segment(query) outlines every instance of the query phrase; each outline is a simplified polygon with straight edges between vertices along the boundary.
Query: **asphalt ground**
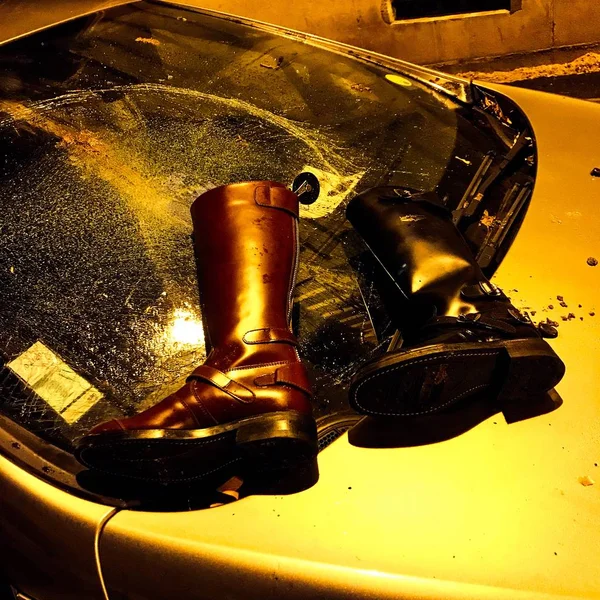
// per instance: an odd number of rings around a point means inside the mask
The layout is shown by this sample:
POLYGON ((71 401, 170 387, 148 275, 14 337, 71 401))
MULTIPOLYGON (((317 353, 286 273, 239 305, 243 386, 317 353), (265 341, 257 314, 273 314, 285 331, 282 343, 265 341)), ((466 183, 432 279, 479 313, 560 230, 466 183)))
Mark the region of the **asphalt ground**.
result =
POLYGON ((546 51, 443 65, 435 65, 439 70, 473 79, 501 83, 593 101, 600 102, 600 44, 590 46, 583 46, 546 51))

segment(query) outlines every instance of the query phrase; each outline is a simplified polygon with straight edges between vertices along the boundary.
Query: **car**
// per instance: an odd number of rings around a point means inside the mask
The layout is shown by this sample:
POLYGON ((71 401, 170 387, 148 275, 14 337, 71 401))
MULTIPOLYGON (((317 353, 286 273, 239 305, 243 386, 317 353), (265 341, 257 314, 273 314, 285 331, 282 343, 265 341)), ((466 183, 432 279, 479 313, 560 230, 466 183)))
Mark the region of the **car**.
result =
POLYGON ((0 570, 17 598, 37 600, 264 598, 545 598, 597 598, 600 594, 598 516, 600 508, 598 371, 599 367, 600 253, 599 105, 539 92, 465 80, 368 51, 240 17, 170 3, 144 1, 60 3, 28 8, 27 19, 0 19, 0 203, 2 207, 0 261, 0 570), (106 419, 143 410, 179 384, 205 356, 204 333, 195 272, 189 205, 204 190, 234 181, 272 179, 289 185, 316 176, 321 190, 317 200, 301 207, 301 255, 293 321, 314 386, 320 449, 317 468, 249 481, 239 474, 217 484, 179 489, 127 485, 86 470, 74 457, 74 446, 90 427, 106 419), (355 194, 377 185, 438 192, 485 270, 547 334, 561 333, 552 343, 568 369, 557 390, 503 417, 485 395, 428 418, 379 420, 353 414, 346 396, 352 374, 373 356, 402 344, 374 282, 376 265, 345 217, 345 205, 355 194))

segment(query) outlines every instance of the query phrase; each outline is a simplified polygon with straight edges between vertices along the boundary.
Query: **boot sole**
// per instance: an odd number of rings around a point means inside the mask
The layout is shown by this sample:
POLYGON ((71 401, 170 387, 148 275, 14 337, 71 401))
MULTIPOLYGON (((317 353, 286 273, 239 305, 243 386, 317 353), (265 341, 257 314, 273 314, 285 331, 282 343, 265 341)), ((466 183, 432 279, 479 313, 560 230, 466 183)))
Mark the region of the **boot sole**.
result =
POLYGON ((460 400, 487 388, 492 396, 498 398, 500 409, 504 412, 534 396, 552 389, 563 377, 566 366, 543 339, 524 339, 519 340, 461 344, 444 344, 432 345, 413 350, 394 352, 363 367, 354 377, 350 389, 350 404, 358 412, 373 416, 415 417, 442 411, 460 400))
POLYGON ((79 461, 89 468, 113 475, 164 484, 190 482, 235 469, 245 471, 270 471, 287 470, 314 460, 318 450, 316 423, 312 417, 293 411, 285 411, 241 419, 222 425, 197 430, 140 430, 109 433, 87 436, 80 443, 76 453, 79 461))

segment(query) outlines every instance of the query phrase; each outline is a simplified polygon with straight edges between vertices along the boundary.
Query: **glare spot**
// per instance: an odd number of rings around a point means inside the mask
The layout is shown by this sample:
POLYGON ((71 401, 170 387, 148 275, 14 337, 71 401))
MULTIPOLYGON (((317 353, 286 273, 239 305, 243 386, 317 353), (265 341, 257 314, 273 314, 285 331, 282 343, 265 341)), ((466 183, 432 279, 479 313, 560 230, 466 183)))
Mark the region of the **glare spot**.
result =
POLYGON ((205 340, 203 327, 200 318, 190 310, 183 308, 178 308, 173 311, 173 315, 166 332, 170 341, 174 344, 195 345, 193 346, 204 345, 205 340))

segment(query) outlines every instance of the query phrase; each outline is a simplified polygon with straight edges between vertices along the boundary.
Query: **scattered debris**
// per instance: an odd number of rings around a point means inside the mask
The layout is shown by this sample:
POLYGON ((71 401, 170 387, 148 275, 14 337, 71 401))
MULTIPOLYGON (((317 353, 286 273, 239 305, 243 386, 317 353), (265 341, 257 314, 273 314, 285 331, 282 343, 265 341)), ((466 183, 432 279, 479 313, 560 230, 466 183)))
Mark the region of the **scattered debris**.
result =
POLYGON ((552 327, 558 327, 559 325, 559 323, 548 318, 544 323, 552 327))
POLYGON ((13 274, 14 274, 15 271, 14 266, 11 266, 10 269, 10 273, 13 274))
POLYGON ((600 177, 600 168, 596 167, 597 168, 593 168, 593 169, 591 172, 591 176, 596 177, 600 177))
POLYGON ((183 17, 177 17, 177 20, 182 20, 180 21, 186 22, 187 20, 187 18, 183 17))
MULTIPOLYGON (((462 162, 467 165, 472 165, 472 162, 466 159, 462 158, 458 156, 455 156, 456 159, 462 162)), ((487 212, 486 210, 485 212, 487 212)))
POLYGON ((577 58, 572 61, 560 64, 549 64, 518 68, 507 71, 483 72, 463 72, 458 75, 468 79, 477 79, 483 81, 492 81, 500 83, 508 83, 540 78, 541 77, 551 77, 600 72, 600 54, 595 52, 589 52, 577 58))
POLYGON ((564 301, 564 297, 561 295, 557 295, 557 297, 556 297, 559 302, 563 302, 564 301))
POLYGON ((587 264, 590 266, 594 266, 593 267, 598 265, 598 261, 597 259, 593 257, 589 257, 587 260, 587 264))
POLYGON ((548 304, 548 309, 552 310, 554 309, 554 305, 550 304, 549 306, 548 304))
POLYGON ((586 476, 579 477, 578 482, 582 485, 586 487, 591 486, 595 484, 595 481, 590 477, 586 475, 586 476))
POLYGON ((490 215, 487 210, 484 210, 483 216, 481 217, 480 222, 483 225, 487 227, 491 227, 496 219, 494 215, 490 215))
POLYGON ((594 311, 590 311, 592 312, 589 312, 589 316, 593 317, 595 316, 595 312, 594 311))
POLYGON ((361 92, 371 92, 372 88, 363 85, 359 83, 354 83, 356 84, 351 85, 351 89, 354 90, 361 92))
POLYGON ((536 310, 531 310, 530 312, 531 316, 535 316, 537 312, 536 310))
POLYGON ((158 46, 162 43, 160 41, 154 38, 149 38, 139 37, 134 40, 137 42, 143 43, 156 46, 158 46))
POLYGON ((483 110, 490 113, 496 117, 501 122, 506 125, 512 125, 512 121, 505 115, 501 107, 498 103, 494 97, 484 92, 483 96, 480 101, 481 101, 481 106, 483 110))
POLYGON ((266 68, 270 69, 275 70, 279 69, 284 60, 283 56, 276 57, 270 56, 266 56, 260 64, 260 66, 266 68))
POLYGON ((404 215, 399 218, 400 221, 406 223, 412 223, 417 222, 427 217, 420 215, 404 215))
POLYGON ((568 304, 566 302, 562 301, 561 300, 560 305, 561 307, 566 308, 568 307, 568 304))

